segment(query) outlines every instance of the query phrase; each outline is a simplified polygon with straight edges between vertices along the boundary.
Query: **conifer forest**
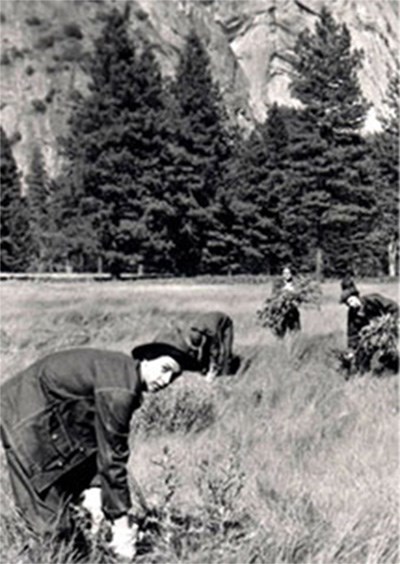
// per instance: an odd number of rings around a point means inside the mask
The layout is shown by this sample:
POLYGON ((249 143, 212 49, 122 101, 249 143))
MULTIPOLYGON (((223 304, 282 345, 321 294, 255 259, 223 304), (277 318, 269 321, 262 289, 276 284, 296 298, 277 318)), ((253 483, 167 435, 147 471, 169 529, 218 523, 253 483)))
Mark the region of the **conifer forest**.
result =
POLYGON ((350 31, 325 8, 314 28, 299 33, 294 56, 291 91, 299 104, 295 107, 272 104, 265 120, 246 135, 229 118, 218 85, 212 75, 207 51, 194 30, 188 35, 174 79, 164 80, 150 44, 130 38, 125 16, 114 8, 109 14, 88 58, 82 62, 89 83, 86 96, 73 91, 68 134, 59 139, 58 149, 63 158, 63 171, 55 178, 48 176, 40 144, 34 147, 25 189, 5 130, 1 128, 1 272, 63 272, 67 267, 76 272, 105 272, 117 277, 124 273, 147 273, 189 276, 204 274, 275 274, 288 262, 304 272, 318 272, 325 276, 339 276, 350 264, 356 276, 397 274, 398 219, 399 73, 392 73, 386 95, 386 111, 382 131, 365 135, 361 131, 368 109, 357 75, 363 63, 363 53, 353 48, 350 31))

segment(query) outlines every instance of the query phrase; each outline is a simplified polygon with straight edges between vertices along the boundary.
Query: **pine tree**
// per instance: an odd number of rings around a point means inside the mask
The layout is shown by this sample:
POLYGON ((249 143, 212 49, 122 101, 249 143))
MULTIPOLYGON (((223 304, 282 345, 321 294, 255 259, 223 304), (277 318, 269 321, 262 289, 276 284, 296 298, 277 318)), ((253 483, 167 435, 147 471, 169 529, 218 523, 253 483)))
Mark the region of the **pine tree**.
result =
POLYGON ((263 272, 274 273, 280 271, 283 263, 291 260, 291 253, 284 227, 286 210, 291 198, 288 179, 288 155, 290 139, 289 134, 289 123, 292 118, 293 111, 286 107, 273 104, 261 129, 263 149, 263 165, 259 167, 263 172, 263 177, 253 183, 253 189, 256 195, 256 203, 258 210, 260 228, 264 236, 264 242, 262 246, 263 262, 263 272))
POLYGON ((382 117, 383 130, 372 137, 371 144, 374 158, 375 184, 376 191, 378 195, 379 219, 376 229, 370 233, 371 242, 381 262, 383 271, 394 277, 398 269, 399 223, 399 149, 400 127, 400 73, 398 67, 390 76, 385 101, 385 111, 382 117))
POLYGON ((47 216, 46 247, 46 261, 52 270, 61 271, 72 270, 77 272, 88 271, 93 272, 98 269, 98 251, 96 238, 93 236, 92 227, 82 207, 80 195, 73 189, 74 185, 70 178, 65 178, 64 174, 50 181, 51 199, 50 197, 51 213, 47 216))
POLYGON ((168 171, 168 183, 171 206, 174 215, 171 219, 170 228, 170 235, 173 245, 172 253, 175 261, 175 270, 182 273, 189 274, 208 271, 216 266, 213 259, 214 250, 210 238, 214 226, 213 207, 230 149, 229 135, 225 126, 225 115, 221 97, 217 85, 213 82, 208 55, 196 33, 192 30, 188 36, 185 47, 181 56, 172 90, 176 101, 176 120, 170 153, 172 160, 172 165, 168 171))
POLYGON ((95 49, 88 65, 90 95, 79 102, 71 118, 69 138, 66 143, 66 150, 72 166, 74 178, 73 197, 79 200, 80 216, 85 225, 85 231, 91 242, 90 246, 103 262, 106 269, 118 276, 122 270, 130 270, 138 268, 150 253, 152 237, 148 230, 149 222, 147 212, 150 203, 155 197, 159 197, 162 181, 160 177, 165 121, 161 73, 148 45, 139 53, 128 36, 127 18, 114 9, 108 17, 100 37, 95 41, 95 49))
POLYGON ((274 104, 268 113, 266 121, 255 129, 248 139, 244 139, 238 134, 232 138, 233 149, 227 164, 222 183, 217 193, 214 209, 214 231, 210 240, 214 247, 214 259, 222 268, 221 272, 277 273, 283 262, 290 260, 291 256, 287 235, 284 230, 288 203, 290 199, 286 174, 288 156, 289 134, 287 125, 290 121, 293 110, 274 104))
POLYGON ((237 274, 257 271, 257 266, 262 263, 262 254, 260 250, 260 238, 264 236, 259 232, 256 219, 257 215, 257 208, 252 196, 252 192, 249 188, 249 178, 251 171, 252 154, 248 143, 236 131, 230 157, 227 161, 221 182, 218 187, 214 201, 211 207, 213 220, 209 233, 207 248, 210 268, 214 273, 227 274, 237 274))
POLYGON ((346 26, 337 24, 328 10, 323 8, 313 34, 306 30, 299 35, 295 48, 296 57, 293 64, 295 72, 292 82, 292 91, 302 104, 302 113, 291 143, 291 157, 292 165, 291 180, 293 197, 291 215, 298 217, 293 227, 298 234, 296 254, 302 258, 302 262, 310 268, 320 254, 324 254, 325 273, 336 273, 352 264, 355 271, 366 274, 374 265, 374 259, 366 242, 366 237, 377 218, 377 207, 371 175, 371 163, 367 144, 360 134, 360 129, 366 116, 367 104, 363 97, 357 76, 357 72, 361 64, 362 54, 356 50, 352 51, 350 34, 346 26))
POLYGON ((0 220, 1 229, 0 240, 1 271, 8 272, 24 272, 28 270, 31 263, 33 248, 29 219, 29 210, 26 201, 22 198, 20 177, 8 138, 3 128, 0 126, 0 175, 1 179, 0 220))

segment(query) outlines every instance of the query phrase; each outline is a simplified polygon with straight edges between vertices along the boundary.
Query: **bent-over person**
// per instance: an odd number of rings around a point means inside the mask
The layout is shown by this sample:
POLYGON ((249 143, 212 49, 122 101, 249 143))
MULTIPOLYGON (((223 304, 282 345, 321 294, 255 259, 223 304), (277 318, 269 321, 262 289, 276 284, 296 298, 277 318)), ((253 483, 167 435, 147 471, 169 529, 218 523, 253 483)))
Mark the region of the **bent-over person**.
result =
POLYGON ((190 322, 187 328, 187 340, 191 349, 199 364, 203 373, 210 380, 219 375, 227 375, 231 373, 233 358, 232 352, 234 333, 233 321, 228 315, 220 311, 210 311, 199 315, 190 322))
POLYGON ((342 287, 340 302, 348 306, 347 327, 347 344, 349 349, 356 350, 359 343, 361 330, 369 324, 373 320, 378 318, 383 315, 389 314, 398 317, 399 313, 399 306, 395 301, 378 293, 372 293, 361 296, 358 290, 353 282, 346 282, 342 287))
POLYGON ((191 355, 182 334, 175 332, 134 348, 130 356, 123 353, 89 348, 65 350, 48 355, 6 381, 1 387, 1 436, 8 464, 12 489, 18 511, 36 537, 70 539, 76 529, 73 508, 81 499, 92 516, 95 529, 103 516, 110 522, 112 535, 110 546, 117 557, 132 559, 135 554, 135 546, 138 529, 129 519, 131 501, 128 483, 129 433, 132 414, 140 407, 143 392, 157 392, 167 386, 185 370, 198 370, 197 362, 191 355))
POLYGON ((398 372, 398 332, 397 328, 399 312, 399 306, 395 301, 378 293, 372 293, 361 296, 353 281, 347 277, 342 282, 342 291, 340 301, 348 307, 347 324, 347 343, 348 351, 344 357, 345 365, 349 373, 360 372, 371 370, 375 373, 380 373, 386 370, 393 372, 398 372), (375 344, 362 342, 362 337, 365 333, 363 328, 372 330, 371 335, 375 335, 375 344), (377 346, 375 349, 377 331, 387 331, 387 335, 382 343, 384 348, 377 346), (379 325, 379 319, 383 324, 379 325))

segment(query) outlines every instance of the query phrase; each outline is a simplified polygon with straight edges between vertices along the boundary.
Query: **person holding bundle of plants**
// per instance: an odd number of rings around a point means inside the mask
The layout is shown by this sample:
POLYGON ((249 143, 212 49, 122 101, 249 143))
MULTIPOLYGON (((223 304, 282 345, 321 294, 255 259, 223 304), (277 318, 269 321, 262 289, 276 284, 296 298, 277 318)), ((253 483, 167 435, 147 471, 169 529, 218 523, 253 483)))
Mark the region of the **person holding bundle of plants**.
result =
POLYGON ((361 296, 354 282, 351 277, 347 276, 342 280, 340 302, 348 307, 347 328, 347 345, 349 350, 345 358, 350 365, 353 361, 358 369, 365 370, 376 367, 379 372, 386 364, 396 366, 398 362, 397 344, 398 330, 399 306, 395 301, 378 293, 372 293, 361 296))
POLYGON ((271 295, 266 299, 262 308, 257 311, 257 315, 264 327, 268 327, 277 337, 282 338, 289 333, 293 334, 301 330, 300 311, 299 309, 301 304, 309 304, 319 307, 321 296, 321 290, 318 282, 304 277, 294 277, 289 266, 285 266, 281 277, 274 282, 271 295))
POLYGON ((289 266, 285 266, 283 269, 281 278, 277 279, 273 287, 273 295, 277 296, 280 294, 283 298, 281 303, 282 313, 282 324, 279 336, 284 337, 287 332, 296 331, 300 331, 301 329, 300 313, 299 308, 299 300, 297 299, 296 292, 295 281, 291 270, 289 266))
POLYGON ((1 387, 1 436, 9 469, 11 485, 18 511, 36 538, 72 539, 80 536, 83 546, 87 542, 77 523, 76 511, 85 508, 91 516, 92 533, 96 533, 103 518, 110 524, 111 539, 107 547, 122 561, 131 561, 135 555, 138 527, 130 517, 131 501, 128 483, 129 434, 131 417, 141 404, 143 392, 154 393, 168 386, 185 370, 199 371, 199 367, 181 333, 176 330, 148 343, 135 347, 130 356, 122 353, 88 348, 66 350, 50 354, 9 379, 1 387))

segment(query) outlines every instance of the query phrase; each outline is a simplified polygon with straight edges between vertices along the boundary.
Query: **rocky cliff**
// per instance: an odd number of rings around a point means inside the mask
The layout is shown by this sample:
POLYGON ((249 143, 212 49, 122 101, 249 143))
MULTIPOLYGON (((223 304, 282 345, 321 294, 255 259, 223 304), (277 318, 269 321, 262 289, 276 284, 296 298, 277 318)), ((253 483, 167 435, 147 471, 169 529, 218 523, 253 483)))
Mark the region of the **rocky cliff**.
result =
MULTIPOLYGON (((133 37, 139 40, 144 36, 153 43, 164 75, 173 75, 188 30, 193 24, 210 54, 214 76, 218 82, 232 118, 248 130, 257 121, 263 120, 270 105, 275 101, 292 105, 289 87, 291 70, 290 57, 298 33, 306 27, 312 28, 324 0, 130 0, 130 27, 133 37)), ((13 144, 13 149, 21 170, 26 172, 34 141, 42 143, 48 168, 53 175, 61 164, 57 152, 57 138, 65 129, 71 96, 75 90, 84 91, 86 80, 81 63, 103 25, 104 15, 111 5, 125 7, 127 0, 2 0, 0 11, 1 37, 1 99, 0 103, 2 123, 13 144)), ((396 0, 329 0, 329 7, 338 21, 346 23, 350 30, 355 48, 363 48, 365 56, 360 78, 364 94, 374 104, 365 127, 373 129, 376 125, 387 83, 387 70, 395 68, 398 45, 396 0)))

